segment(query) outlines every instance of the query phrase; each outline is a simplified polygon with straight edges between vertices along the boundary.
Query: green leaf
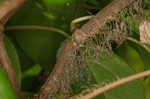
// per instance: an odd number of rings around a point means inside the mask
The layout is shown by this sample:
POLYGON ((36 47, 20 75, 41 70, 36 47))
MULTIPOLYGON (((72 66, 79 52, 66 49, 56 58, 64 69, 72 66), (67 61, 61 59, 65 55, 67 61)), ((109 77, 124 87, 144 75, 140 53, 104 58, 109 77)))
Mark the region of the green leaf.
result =
POLYGON ((20 82, 21 82, 21 70, 19 58, 15 47, 10 39, 10 38, 5 36, 5 46, 7 50, 8 55, 11 61, 13 67, 17 74, 17 77, 20 82))
MULTIPOLYGON (((100 85, 101 85, 109 83, 121 78, 126 77, 130 75, 134 74, 134 72, 129 65, 128 65, 117 56, 113 54, 111 57, 111 55, 104 59, 96 60, 92 59, 87 61, 89 62, 89 67, 90 68, 99 86, 100 85)), ((143 89, 142 84, 139 79, 134 81, 130 82, 123 85, 119 86, 104 93, 105 99, 144 99, 144 87, 143 89)), ((96 99, 100 99, 102 98, 98 98, 98 95, 96 99)))
POLYGON ((12 86, 10 81, 6 73, 0 68, 0 99, 17 99, 17 97, 15 93, 15 91, 12 86))
POLYGON ((144 66, 145 66, 141 57, 138 52, 137 52, 135 48, 132 47, 126 42, 123 44, 118 48, 117 48, 116 52, 125 62, 129 64, 129 66, 131 66, 136 72, 140 72, 144 71, 144 66))
POLYGON ((135 49, 139 54, 140 55, 142 60, 144 64, 144 69, 146 70, 150 69, 150 60, 149 62, 150 56, 150 48, 148 48, 148 45, 146 50, 144 47, 137 43, 132 41, 127 41, 129 42, 128 44, 130 44, 130 46, 134 47, 132 48, 136 48, 135 49))
POLYGON ((40 71, 41 73, 42 67, 38 64, 37 64, 33 66, 24 72, 23 71, 22 78, 23 79, 27 77, 31 77, 39 75, 40 71))
MULTIPOLYGON (((18 44, 25 52, 34 62, 40 64, 46 68, 49 72, 55 62, 57 49, 59 48, 60 44, 64 39, 65 38, 61 35, 55 32, 46 31, 38 30, 18 30, 14 31, 8 31, 8 35, 9 35, 14 38, 15 38, 18 44)), ((28 0, 26 4, 20 10, 8 23, 7 25, 34 25, 50 26, 54 23, 52 21, 47 18, 43 15, 43 10, 37 7, 35 3, 35 0, 28 0)))

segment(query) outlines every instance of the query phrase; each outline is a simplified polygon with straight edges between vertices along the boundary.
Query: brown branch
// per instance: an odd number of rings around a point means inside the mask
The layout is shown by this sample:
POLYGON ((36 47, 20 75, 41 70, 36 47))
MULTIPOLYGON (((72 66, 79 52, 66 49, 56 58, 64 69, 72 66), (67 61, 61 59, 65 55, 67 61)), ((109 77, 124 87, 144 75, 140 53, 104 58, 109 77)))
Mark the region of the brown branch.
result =
POLYGON ((71 97, 71 99, 91 99, 98 95, 99 95, 111 89, 126 83, 134 80, 142 78, 146 76, 149 76, 150 74, 150 70, 148 70, 134 75, 132 75, 128 77, 123 78, 119 80, 109 84, 103 87, 98 88, 89 93, 85 95, 80 97, 80 96, 71 97))
POLYGON ((8 21, 8 20, 16 11, 26 0, 6 0, 6 1, 0 4, 0 24, 3 25, 8 21))
POLYGON ((11 65, 12 65, 10 60, 7 54, 7 52, 5 48, 4 38, 3 27, 8 20, 16 11, 26 0, 8 0, 4 1, 4 2, 0 4, 0 64, 1 64, 3 69, 6 71, 13 86, 19 99, 22 99, 20 88, 19 82, 16 77, 16 73, 12 67, 11 65))
POLYGON ((36 99, 51 99, 51 97, 50 96, 56 93, 59 89, 59 88, 64 85, 59 84, 60 80, 62 76, 61 76, 65 70, 66 70, 65 65, 66 64, 69 62, 70 56, 73 52, 79 48, 79 45, 84 43, 89 37, 93 36, 98 33, 101 28, 102 30, 102 28, 108 20, 113 19, 116 14, 117 14, 123 9, 128 6, 133 2, 136 0, 115 0, 106 7, 102 10, 92 19, 80 29, 76 30, 73 35, 70 41, 70 42, 67 43, 56 64, 53 70, 53 71, 43 86, 40 91, 35 98, 36 99))

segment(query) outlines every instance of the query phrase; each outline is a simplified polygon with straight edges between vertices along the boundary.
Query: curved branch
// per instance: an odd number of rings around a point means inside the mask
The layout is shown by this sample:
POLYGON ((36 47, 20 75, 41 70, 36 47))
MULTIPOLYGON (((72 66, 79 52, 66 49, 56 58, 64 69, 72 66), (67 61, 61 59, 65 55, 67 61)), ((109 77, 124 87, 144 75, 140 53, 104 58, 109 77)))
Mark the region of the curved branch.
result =
POLYGON ((66 77, 62 78, 63 71, 64 72, 66 69, 65 64, 67 64, 68 63, 70 59, 70 55, 76 50, 79 48, 80 44, 81 44, 85 43, 88 38, 93 36, 98 33, 100 29, 102 29, 106 22, 107 22, 111 19, 112 19, 121 11, 128 6, 133 2, 136 0, 115 0, 106 7, 102 10, 86 24, 80 29, 76 30, 72 36, 71 40, 66 45, 57 62, 53 70, 53 71, 43 86, 40 91, 35 98, 36 99, 51 99, 51 95, 56 94, 61 86, 65 86, 62 84, 60 84, 60 79, 64 79, 66 77))

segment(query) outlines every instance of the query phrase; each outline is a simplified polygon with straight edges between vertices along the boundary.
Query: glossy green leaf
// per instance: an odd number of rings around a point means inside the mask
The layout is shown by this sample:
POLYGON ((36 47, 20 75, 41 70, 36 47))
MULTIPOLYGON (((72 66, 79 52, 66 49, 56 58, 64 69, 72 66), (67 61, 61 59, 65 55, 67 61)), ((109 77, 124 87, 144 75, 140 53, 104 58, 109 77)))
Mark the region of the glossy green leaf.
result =
POLYGON ((6 73, 0 68, 0 99, 17 99, 17 97, 14 90, 8 77, 6 73))
MULTIPOLYGON (((89 68, 90 68, 98 84, 101 85, 109 83, 117 80, 118 79, 129 76, 130 75, 134 74, 134 72, 129 65, 128 65, 117 56, 115 55, 111 55, 113 56, 108 56, 108 57, 104 59, 96 60, 92 59, 89 64, 89 68)), ((142 86, 142 82, 141 84, 140 80, 136 80, 125 84, 112 89, 104 93, 105 99, 144 99, 144 88, 142 86)), ((96 99, 100 99, 102 98, 98 98, 98 96, 97 95, 96 99)))
POLYGON ((5 37, 5 46, 7 50, 8 55, 11 61, 13 67, 17 74, 17 77, 20 82, 21 80, 21 70, 19 58, 15 47, 9 37, 5 37))

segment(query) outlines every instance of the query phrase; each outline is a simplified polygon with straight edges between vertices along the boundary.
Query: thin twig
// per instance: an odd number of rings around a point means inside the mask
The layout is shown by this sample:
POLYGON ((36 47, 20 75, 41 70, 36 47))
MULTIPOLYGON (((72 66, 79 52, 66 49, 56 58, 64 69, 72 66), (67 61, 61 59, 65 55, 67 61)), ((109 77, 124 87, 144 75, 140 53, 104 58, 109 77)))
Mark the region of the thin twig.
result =
POLYGON ((137 74, 126 77, 112 83, 100 88, 98 88, 89 93, 85 95, 80 97, 81 96, 77 97, 79 96, 76 96, 69 99, 91 99, 98 95, 99 95, 111 89, 126 83, 134 80, 142 78, 146 76, 149 76, 150 74, 150 70, 148 70, 137 74))
POLYGON ((57 28, 45 26, 31 25, 21 25, 17 26, 10 26, 5 28, 5 31, 14 30, 20 30, 24 29, 22 30, 32 29, 43 30, 56 32, 66 37, 66 38, 70 38, 70 35, 62 30, 61 30, 57 28))
POLYGON ((94 17, 86 24, 80 29, 77 29, 72 36, 71 40, 67 43, 58 60, 54 68, 52 73, 51 74, 48 78, 44 85, 42 87, 40 91, 36 96, 35 99, 51 99, 51 96, 54 94, 56 94, 61 86, 64 86, 62 82, 60 85, 60 79, 64 79, 66 78, 62 76, 62 73, 68 68, 65 65, 66 63, 67 65, 70 60, 70 54, 71 56, 73 52, 78 49, 81 44, 85 43, 88 38, 93 36, 99 32, 99 30, 103 28, 103 27, 109 20, 114 19, 117 14, 136 0, 114 0, 113 2, 108 5, 108 6, 103 9, 94 17))

